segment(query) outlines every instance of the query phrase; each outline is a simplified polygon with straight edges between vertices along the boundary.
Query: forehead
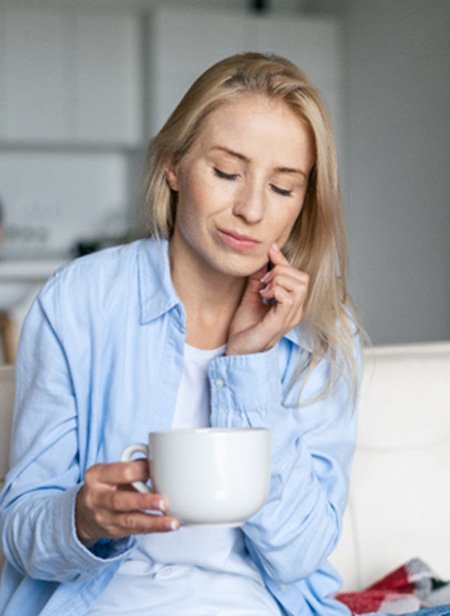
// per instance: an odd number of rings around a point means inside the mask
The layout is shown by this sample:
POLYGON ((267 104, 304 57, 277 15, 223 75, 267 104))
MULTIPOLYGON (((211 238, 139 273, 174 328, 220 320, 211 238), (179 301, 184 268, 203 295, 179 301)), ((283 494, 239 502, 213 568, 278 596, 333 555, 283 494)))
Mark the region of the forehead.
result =
POLYGON ((227 146, 249 154, 262 148, 286 157, 312 156, 313 146, 313 137, 311 129, 304 119, 282 100, 269 98, 263 95, 243 95, 222 104, 207 116, 201 126, 194 144, 199 149, 205 149, 219 144, 227 146))

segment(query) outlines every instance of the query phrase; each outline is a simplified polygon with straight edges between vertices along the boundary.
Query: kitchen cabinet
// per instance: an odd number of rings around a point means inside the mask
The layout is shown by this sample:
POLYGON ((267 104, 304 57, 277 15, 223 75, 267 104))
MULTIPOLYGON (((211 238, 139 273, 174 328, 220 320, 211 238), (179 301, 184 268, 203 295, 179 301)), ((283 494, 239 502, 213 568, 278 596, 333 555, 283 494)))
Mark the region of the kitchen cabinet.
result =
POLYGON ((76 139, 80 141, 109 142, 120 142, 126 144, 140 144, 142 136, 142 108, 140 52, 141 48, 138 18, 131 14, 116 14, 103 11, 99 13, 91 13, 77 12, 73 18, 74 46, 77 60, 73 63, 75 84, 73 95, 76 139))
POLYGON ((65 26, 64 15, 62 11, 1 9, 0 18, 2 24, 3 51, 0 61, 3 69, 3 96, 0 102, 0 114, 3 119, 1 137, 7 140, 46 140, 53 141, 67 137, 67 124, 64 107, 65 101, 65 59, 62 52, 65 41, 65 26))
POLYGON ((65 8, 3 7, 0 11, 0 34, 1 38, 0 73, 0 140, 9 143, 85 143, 91 145, 135 145, 141 142, 142 125, 140 63, 140 26, 137 14, 114 11, 65 8))
POLYGON ((342 77, 342 55, 340 41, 340 28, 338 23, 329 19, 297 15, 280 16, 273 13, 262 16, 240 11, 231 12, 174 8, 162 8, 153 12, 152 23, 153 36, 150 40, 149 55, 150 76, 148 98, 150 109, 150 133, 155 133, 167 118, 183 94, 195 78, 216 61, 232 54, 249 50, 276 53, 286 56, 304 70, 321 92, 336 126, 342 124, 339 100, 342 77))
POLYGON ((208 66, 229 55, 245 49, 247 22, 236 14, 219 10, 174 9, 156 9, 152 14, 152 35, 149 39, 149 65, 151 71, 148 94, 150 127, 148 133, 153 134, 160 128, 184 93, 192 83, 208 66))

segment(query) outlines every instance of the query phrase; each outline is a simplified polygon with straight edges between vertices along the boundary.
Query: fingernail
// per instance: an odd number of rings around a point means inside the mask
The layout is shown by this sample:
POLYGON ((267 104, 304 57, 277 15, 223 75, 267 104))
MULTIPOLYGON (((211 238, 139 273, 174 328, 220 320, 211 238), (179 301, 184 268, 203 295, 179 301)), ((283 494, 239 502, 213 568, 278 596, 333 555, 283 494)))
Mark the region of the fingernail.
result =
POLYGON ((269 278, 270 274, 270 272, 267 272, 265 275, 260 278, 260 282, 263 283, 265 283, 268 278, 269 278))
POLYGON ((162 511, 166 510, 167 508, 167 504, 165 500, 163 499, 161 499, 158 504, 159 509, 162 511))
POLYGON ((273 251, 278 252, 279 252, 279 249, 276 243, 273 243, 271 247, 273 251))
POLYGON ((170 530, 177 530, 179 527, 179 521, 175 519, 170 519, 172 520, 167 520, 166 524, 166 528, 167 528, 170 530))
POLYGON ((262 294, 263 294, 269 291, 270 286, 268 283, 264 288, 260 289, 259 293, 262 294))

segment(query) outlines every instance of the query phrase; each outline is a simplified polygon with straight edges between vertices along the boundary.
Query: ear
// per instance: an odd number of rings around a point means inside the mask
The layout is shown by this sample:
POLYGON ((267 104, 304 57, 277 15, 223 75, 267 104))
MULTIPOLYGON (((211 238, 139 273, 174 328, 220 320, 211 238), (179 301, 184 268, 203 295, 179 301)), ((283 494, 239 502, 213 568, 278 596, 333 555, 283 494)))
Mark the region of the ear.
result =
POLYGON ((168 185, 172 190, 177 192, 179 190, 178 185, 178 167, 173 161, 168 164, 166 168, 165 173, 168 185))

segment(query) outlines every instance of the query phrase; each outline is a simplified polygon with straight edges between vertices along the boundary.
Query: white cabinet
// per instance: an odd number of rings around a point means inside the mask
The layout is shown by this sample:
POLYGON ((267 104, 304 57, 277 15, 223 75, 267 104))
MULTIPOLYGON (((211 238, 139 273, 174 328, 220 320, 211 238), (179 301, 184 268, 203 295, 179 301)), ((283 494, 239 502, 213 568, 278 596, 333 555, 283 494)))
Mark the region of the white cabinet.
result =
POLYGON ((328 19, 290 15, 285 17, 271 14, 262 17, 243 12, 224 12, 203 10, 167 9, 156 10, 153 14, 152 28, 154 35, 150 43, 149 63, 152 69, 149 86, 150 124, 149 130, 152 134, 157 131, 193 80, 210 65, 226 56, 243 51, 254 51, 271 52, 284 55, 304 70, 321 92, 333 118, 335 125, 341 125, 339 95, 342 76, 342 59, 339 24, 328 19))
POLYGON ((0 8, 0 34, 3 40, 0 58, 0 139, 10 142, 74 143, 132 145, 140 143, 142 130, 140 56, 141 45, 139 20, 136 15, 112 11, 95 11, 64 8, 58 9, 28 7, 24 8, 0 8))
POLYGON ((46 10, 30 10, 2 9, 1 19, 2 23, 4 47, 1 61, 3 72, 3 86, 4 96, 0 105, 3 118, 2 135, 6 140, 47 140, 52 141, 64 138, 67 132, 67 124, 64 107, 65 99, 65 60, 62 52, 65 39, 65 25, 63 13, 46 10))
POLYGON ((151 71, 148 96, 150 112, 150 121, 149 131, 152 135, 160 128, 182 96, 195 79, 207 68, 215 62, 234 53, 245 50, 247 24, 242 15, 214 10, 159 9, 152 14, 152 36, 149 42, 149 64, 151 71))
POLYGON ((127 144, 140 143, 142 136, 142 109, 140 50, 138 22, 134 15, 116 14, 104 11, 100 13, 89 13, 77 12, 73 19, 75 60, 73 68, 74 84, 73 98, 74 104, 74 127, 77 140, 100 142, 121 142, 127 144))

